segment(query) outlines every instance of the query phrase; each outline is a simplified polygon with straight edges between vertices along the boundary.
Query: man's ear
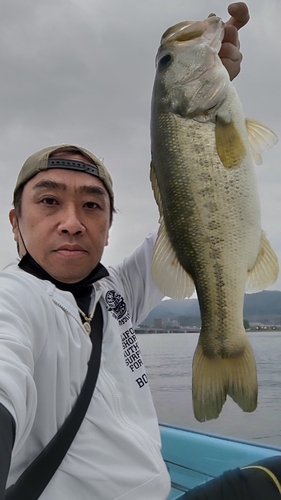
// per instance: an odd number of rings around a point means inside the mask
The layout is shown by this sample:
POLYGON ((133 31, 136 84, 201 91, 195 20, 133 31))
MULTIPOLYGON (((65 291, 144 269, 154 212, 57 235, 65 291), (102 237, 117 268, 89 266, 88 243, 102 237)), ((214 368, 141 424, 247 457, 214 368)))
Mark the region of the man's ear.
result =
POLYGON ((108 247, 109 241, 110 230, 112 226, 112 221, 110 221, 109 226, 107 232, 105 244, 106 247, 107 245, 108 247))
POLYGON ((109 228, 108 230, 105 241, 105 245, 103 246, 108 246, 109 242, 109 228))
POLYGON ((9 212, 9 219, 12 226, 12 230, 14 235, 14 239, 18 244, 19 242, 19 235, 18 220, 17 216, 16 211, 17 210, 13 209, 9 212))

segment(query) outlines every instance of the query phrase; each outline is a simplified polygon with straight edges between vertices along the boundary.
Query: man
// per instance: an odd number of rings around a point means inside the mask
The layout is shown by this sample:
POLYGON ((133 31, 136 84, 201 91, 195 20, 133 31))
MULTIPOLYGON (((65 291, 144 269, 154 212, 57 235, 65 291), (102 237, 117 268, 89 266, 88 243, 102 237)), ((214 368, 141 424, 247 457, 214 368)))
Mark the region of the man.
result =
MULTIPOLYGON (((0 276, 0 500, 4 499, 5 487, 14 483, 54 436, 69 414, 82 388, 92 347, 90 336, 92 321, 97 304, 101 307, 103 319, 103 338, 100 370, 95 390, 85 418, 65 458, 40 497, 44 500, 96 499, 101 500, 164 500, 169 494, 170 480, 161 456, 158 424, 141 355, 133 329, 163 297, 150 280, 150 264, 154 241, 152 236, 119 266, 106 270, 100 263, 104 248, 108 243, 108 236, 114 210, 114 198, 111 178, 104 165, 91 152, 79 147, 62 145, 44 149, 32 155, 21 169, 14 192, 14 208, 9 213, 20 261, 7 267, 0 276)), ((220 55, 232 79, 239 73, 241 58, 237 30, 247 23, 249 16, 246 4, 240 3, 229 6, 230 19, 227 25, 220 55)))

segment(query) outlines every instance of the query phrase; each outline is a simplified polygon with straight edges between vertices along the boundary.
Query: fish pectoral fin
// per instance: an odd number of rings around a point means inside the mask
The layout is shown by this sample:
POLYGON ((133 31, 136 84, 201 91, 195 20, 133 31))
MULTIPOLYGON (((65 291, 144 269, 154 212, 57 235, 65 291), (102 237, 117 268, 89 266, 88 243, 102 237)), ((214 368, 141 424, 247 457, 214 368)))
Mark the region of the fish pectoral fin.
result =
POLYGON ((279 273, 279 265, 278 258, 276 254, 272 248, 266 236, 264 231, 262 231, 260 247, 257 259, 252 269, 248 271, 248 275, 245 292, 258 292, 266 288, 271 285, 277 280, 279 273))
POLYGON ((198 344, 194 355, 192 369, 192 387, 193 409, 196 420, 203 422, 212 419, 218 418, 228 394, 245 412, 251 412, 255 410, 257 406, 257 395, 258 389, 256 364, 252 348, 244 332, 242 332, 245 341, 240 354, 234 357, 223 358, 219 356, 209 357, 205 356, 200 335, 198 344))
POLYGON ((175 251, 173 249, 167 234, 163 218, 161 216, 160 221, 160 225, 157 238, 154 249, 151 269, 153 281, 160 291, 169 297, 180 299, 183 299, 192 295, 195 289, 194 284, 192 279, 183 268, 178 261, 175 251))
POLYGON ((250 144, 254 160, 257 165, 262 164, 262 159, 261 152, 274 146, 278 142, 278 138, 274 132, 261 122, 252 119, 246 118, 246 126, 248 134, 250 144))
POLYGON ((239 167, 246 154, 246 149, 242 138, 233 121, 228 121, 218 115, 217 114, 216 120, 215 131, 215 135, 217 152, 223 165, 227 168, 239 167))

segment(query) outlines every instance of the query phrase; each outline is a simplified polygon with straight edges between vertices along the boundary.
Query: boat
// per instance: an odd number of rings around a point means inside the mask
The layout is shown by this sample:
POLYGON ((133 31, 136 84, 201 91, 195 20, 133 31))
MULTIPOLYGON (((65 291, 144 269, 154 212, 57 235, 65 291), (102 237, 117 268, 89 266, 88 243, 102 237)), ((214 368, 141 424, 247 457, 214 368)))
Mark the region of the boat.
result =
POLYGON ((180 500, 186 492, 198 485, 208 481, 227 470, 245 466, 262 459, 274 456, 281 455, 281 448, 269 446, 222 436, 204 433, 185 428, 177 427, 160 423, 160 429, 162 441, 162 453, 170 475, 172 485, 170 494, 167 500, 180 500))

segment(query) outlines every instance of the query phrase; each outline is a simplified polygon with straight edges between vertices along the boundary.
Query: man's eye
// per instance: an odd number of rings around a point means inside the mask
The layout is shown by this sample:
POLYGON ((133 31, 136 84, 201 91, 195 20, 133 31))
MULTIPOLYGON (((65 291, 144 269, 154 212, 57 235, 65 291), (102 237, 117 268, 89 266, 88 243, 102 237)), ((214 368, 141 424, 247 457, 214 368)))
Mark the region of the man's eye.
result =
POLYGON ((94 202, 87 202, 86 204, 85 202, 85 207, 91 209, 95 208, 99 208, 101 206, 98 203, 94 202))
POLYGON ((41 201, 41 203, 48 205, 56 205, 57 203, 57 202, 54 198, 48 197, 44 198, 41 201))

